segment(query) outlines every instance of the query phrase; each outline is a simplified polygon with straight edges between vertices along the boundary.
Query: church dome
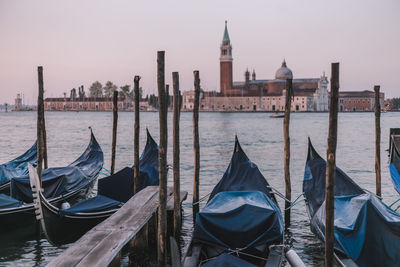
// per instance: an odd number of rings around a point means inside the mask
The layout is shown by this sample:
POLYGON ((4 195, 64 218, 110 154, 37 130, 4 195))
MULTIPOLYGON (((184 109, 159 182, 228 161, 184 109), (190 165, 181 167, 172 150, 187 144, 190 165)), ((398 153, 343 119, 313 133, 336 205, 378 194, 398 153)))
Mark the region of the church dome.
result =
POLYGON ((287 67, 285 60, 284 60, 281 67, 276 71, 275 78, 278 79, 286 80, 287 79, 293 79, 293 75, 291 70, 288 68, 287 67))

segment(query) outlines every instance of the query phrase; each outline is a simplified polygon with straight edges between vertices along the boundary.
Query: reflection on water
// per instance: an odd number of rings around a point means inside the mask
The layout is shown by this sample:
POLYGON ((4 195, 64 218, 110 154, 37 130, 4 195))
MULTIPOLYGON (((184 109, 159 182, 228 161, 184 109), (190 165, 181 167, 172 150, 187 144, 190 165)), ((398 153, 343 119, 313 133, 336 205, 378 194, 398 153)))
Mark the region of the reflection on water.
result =
MULTIPOLYGON (((256 163, 271 185, 284 193, 282 119, 271 119, 267 113, 200 113, 200 145, 201 157, 200 180, 200 197, 209 193, 222 176, 230 160, 233 150, 235 133, 237 134, 243 148, 251 160, 256 163)), ((104 152, 105 167, 110 168, 111 146, 112 113, 66 112, 48 112, 46 116, 48 143, 49 166, 64 166, 75 160, 86 147, 90 138, 88 126, 92 126, 94 133, 104 152)), ((339 113, 337 164, 365 189, 375 192, 374 155, 374 113, 339 113)), ((296 198, 301 193, 308 135, 312 139, 314 146, 321 155, 325 154, 328 129, 328 113, 298 113, 292 115, 290 128, 291 146, 291 161, 292 199, 296 198)), ((42 266, 65 250, 68 246, 57 248, 50 245, 43 237, 29 236, 22 229, 15 233, 0 234, 0 266, 42 266)), ((19 155, 31 146, 35 139, 36 131, 36 114, 32 111, 18 113, 0 113, 0 162, 5 162, 19 155)), ((304 202, 300 202, 292 209, 292 224, 286 236, 286 242, 294 247, 307 266, 321 266, 323 259, 323 245, 310 231, 309 224, 304 202)), ((193 165, 192 113, 181 113, 181 189, 189 192, 188 199, 183 205, 184 212, 181 242, 183 252, 187 248, 193 226, 192 219, 191 193, 192 189, 193 165)), ((133 113, 119 113, 116 164, 116 170, 133 164, 133 113)), ((385 203, 390 203, 398 197, 390 180, 385 150, 388 146, 389 127, 399 127, 400 113, 384 113, 381 120, 382 132, 382 189, 385 203)), ((158 113, 141 113, 141 130, 140 151, 145 145, 145 129, 147 126, 155 139, 159 141, 158 113)), ((169 114, 169 135, 168 162, 172 164, 172 114, 169 114)), ((129 262, 127 253, 122 262, 126 266, 129 262)), ((172 172, 169 172, 169 183, 172 183, 172 172)), ((284 206, 283 200, 278 199, 280 206, 284 206)))

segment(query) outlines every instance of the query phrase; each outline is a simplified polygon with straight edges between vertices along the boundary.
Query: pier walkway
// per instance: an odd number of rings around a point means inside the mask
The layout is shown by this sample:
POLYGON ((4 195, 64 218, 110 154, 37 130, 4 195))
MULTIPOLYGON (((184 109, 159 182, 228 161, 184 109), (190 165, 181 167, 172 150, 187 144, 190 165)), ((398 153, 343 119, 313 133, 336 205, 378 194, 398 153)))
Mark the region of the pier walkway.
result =
MULTIPOLYGON (((67 267, 78 266, 120 266, 120 253, 123 247, 128 244, 143 243, 143 240, 135 240, 136 237, 141 236, 137 239, 147 239, 148 231, 155 230, 157 226, 155 217, 158 207, 158 186, 148 186, 135 195, 119 210, 109 218, 96 226, 88 232, 55 259, 50 262, 47 266, 67 267)), ((167 203, 167 209, 173 209, 173 189, 168 186, 167 203)), ((181 192, 181 201, 185 200, 188 192, 181 192)))

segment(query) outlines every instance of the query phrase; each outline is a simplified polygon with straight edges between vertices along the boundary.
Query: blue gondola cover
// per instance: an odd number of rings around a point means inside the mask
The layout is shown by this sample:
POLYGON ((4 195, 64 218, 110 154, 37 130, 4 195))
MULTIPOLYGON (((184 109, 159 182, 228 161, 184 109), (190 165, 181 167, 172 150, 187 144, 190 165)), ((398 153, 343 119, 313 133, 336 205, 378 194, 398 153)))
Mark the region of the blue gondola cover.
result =
POLYGON ((112 175, 98 180, 98 194, 122 202, 126 202, 133 196, 133 192, 134 182, 133 183, 134 176, 134 172, 133 168, 125 167, 125 168, 112 175))
MULTIPOLYGON (((98 194, 103 195, 118 201, 126 203, 133 195, 134 181, 134 172, 133 168, 127 167, 112 175, 98 180, 98 194)), ((151 136, 148 131, 147 136, 147 142, 140 158, 140 172, 138 189, 141 190, 147 186, 158 185, 158 146, 151 136)))
POLYGON ((271 193, 267 182, 255 164, 251 162, 241 148, 236 139, 235 150, 230 163, 224 175, 212 192, 205 208, 196 216, 196 224, 192 238, 196 241, 227 249, 237 249, 264 244, 280 243, 283 238, 283 222, 281 214, 274 197, 271 193))
POLYGON ((392 181, 397 192, 400 194, 400 154, 395 144, 393 144, 393 147, 390 156, 390 165, 389 165, 392 181))
MULTIPOLYGON (((91 140, 85 151, 76 161, 65 167, 50 168, 42 171, 42 186, 44 190, 44 196, 49 199, 63 195, 72 191, 78 190, 85 187, 95 179, 102 168, 104 160, 103 159, 103 153, 93 134, 91 134, 91 140)), ((26 202, 32 202, 32 192, 31 190, 29 176, 25 175, 11 180, 11 196, 16 199, 26 202)))
POLYGON ((15 199, 11 197, 4 194, 0 194, 0 209, 4 209, 18 207, 22 205, 23 203, 24 202, 15 199))
MULTIPOLYGON (((393 211, 374 195, 366 192, 359 187, 353 180, 344 173, 341 169, 337 168, 335 179, 335 217, 334 228, 335 242, 334 249, 347 255, 360 266, 400 266, 400 215, 393 211)), ((309 153, 306 165, 303 184, 303 189, 306 198, 308 211, 311 218, 311 230, 324 241, 325 219, 325 188, 326 162, 319 156, 309 142, 309 153)))
POLYGON ((142 153, 140 159, 140 172, 141 174, 139 178, 139 184, 138 189, 141 190, 148 186, 153 186, 159 184, 158 161, 158 146, 147 129, 147 142, 145 148, 142 153))
POLYGON ((25 175, 28 173, 28 163, 32 164, 30 165, 35 165, 37 160, 37 148, 36 141, 33 146, 23 154, 13 160, 9 161, 8 163, 2 164, 0 166, 0 185, 9 182, 11 178, 18 177, 25 175))
POLYGON ((60 210, 60 214, 63 215, 69 215, 79 213, 98 212, 110 210, 119 208, 124 204, 120 202, 101 195, 96 196, 80 202, 71 207, 71 208, 60 210))
POLYGON ((234 249, 255 246, 262 244, 270 244, 282 239, 282 220, 280 211, 274 202, 262 192, 258 191, 232 191, 228 192, 219 192, 196 217, 196 225, 195 238, 199 241, 221 247, 234 249))
POLYGON ((244 260, 227 253, 223 253, 217 257, 210 260, 199 266, 204 267, 252 267, 256 267, 256 265, 254 265, 244 260))

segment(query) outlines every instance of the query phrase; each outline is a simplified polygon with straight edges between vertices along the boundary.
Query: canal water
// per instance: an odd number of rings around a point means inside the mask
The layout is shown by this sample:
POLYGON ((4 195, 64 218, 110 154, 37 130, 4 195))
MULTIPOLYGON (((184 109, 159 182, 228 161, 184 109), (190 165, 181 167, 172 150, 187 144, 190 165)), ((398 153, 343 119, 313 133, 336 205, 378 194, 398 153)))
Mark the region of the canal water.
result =
MULTIPOLYGON (((201 151, 200 184, 200 196, 205 196, 221 178, 229 163, 234 146, 234 138, 236 133, 244 150, 252 161, 256 163, 271 185, 284 193, 283 150, 283 120, 269 118, 269 113, 200 113, 200 147, 201 151)), ((110 168, 112 127, 112 113, 95 112, 47 112, 46 117, 46 126, 48 138, 48 154, 50 167, 67 165, 76 159, 88 144, 90 136, 88 126, 92 127, 95 135, 103 150, 106 168, 110 168)), ((339 113, 338 125, 337 164, 362 187, 373 192, 375 191, 374 152, 374 113, 339 113)), ((290 168, 292 184, 292 199, 296 198, 302 192, 302 182, 307 149, 307 137, 311 138, 314 146, 321 155, 325 157, 328 128, 328 113, 296 113, 291 115, 290 133, 291 143, 291 163, 290 168)), ((0 235, 0 266, 43 266, 66 249, 68 245, 56 248, 50 245, 45 238, 28 237, 19 231, 15 233, 9 233, 0 235)), ((36 112, 0 112, 0 163, 9 161, 29 148, 35 140, 36 132, 36 112)), ((311 233, 304 202, 301 202, 292 208, 292 224, 286 236, 288 242, 298 253, 308 266, 321 266, 323 261, 323 247, 320 241, 311 233)), ((193 224, 191 211, 193 164, 192 113, 181 113, 181 189, 189 192, 188 200, 184 202, 183 252, 188 244, 193 224)), ((384 113, 381 118, 382 136, 381 154, 382 164, 382 189, 384 202, 388 204, 395 200, 398 196, 393 187, 389 174, 387 152, 390 127, 400 127, 400 113, 384 113)), ((119 113, 116 161, 116 170, 133 165, 133 113, 119 113)), ((140 152, 143 148, 146 140, 145 130, 146 126, 158 143, 159 137, 158 113, 141 113, 140 152)), ((172 114, 169 114, 168 159, 168 163, 172 165, 172 114)), ((172 172, 169 172, 169 184, 172 185, 172 172)), ((284 203, 280 198, 279 202, 281 209, 284 203)))

